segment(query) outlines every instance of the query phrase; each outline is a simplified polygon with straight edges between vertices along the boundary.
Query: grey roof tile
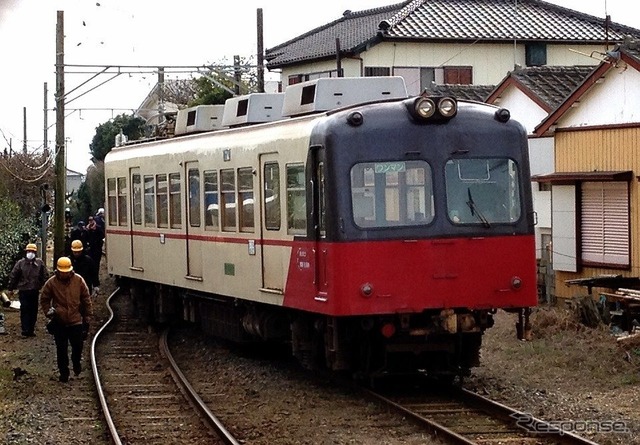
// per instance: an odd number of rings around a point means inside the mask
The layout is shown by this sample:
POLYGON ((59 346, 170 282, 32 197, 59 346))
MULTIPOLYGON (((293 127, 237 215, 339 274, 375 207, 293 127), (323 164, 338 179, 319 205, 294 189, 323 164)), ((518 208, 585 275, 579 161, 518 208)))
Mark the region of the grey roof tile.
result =
POLYGON ((427 94, 435 96, 447 96, 459 99, 483 102, 488 98, 490 94, 494 89, 494 85, 472 85, 446 84, 444 85, 433 85, 425 90, 427 94))
POLYGON ((580 43, 590 44, 622 41, 625 35, 640 37, 640 30, 616 23, 610 23, 608 37, 605 31, 605 20, 600 18, 537 0, 431 0, 410 0, 393 5, 356 12, 349 12, 333 22, 317 28, 266 51, 269 68, 277 68, 304 61, 334 57, 336 53, 336 38, 340 39, 342 52, 357 53, 382 40, 407 40, 428 42, 439 41, 509 41, 515 39, 529 41, 580 43))
POLYGON ((597 67, 593 66, 542 66, 518 69, 509 74, 511 77, 527 89, 543 102, 550 110, 554 109, 562 103, 586 78, 597 67))

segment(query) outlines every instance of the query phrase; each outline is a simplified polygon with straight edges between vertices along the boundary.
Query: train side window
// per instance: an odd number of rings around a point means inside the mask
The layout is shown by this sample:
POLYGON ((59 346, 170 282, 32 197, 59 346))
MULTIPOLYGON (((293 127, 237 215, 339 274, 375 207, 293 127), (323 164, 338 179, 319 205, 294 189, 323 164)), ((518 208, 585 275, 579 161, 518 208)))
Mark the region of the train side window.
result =
POLYGON ((156 177, 156 197, 157 219, 157 226, 160 228, 168 228, 168 191, 167 174, 157 174, 156 177))
POLYGON ((169 215, 170 219, 170 228, 181 228, 181 188, 180 173, 171 173, 169 176, 169 201, 170 211, 169 215))
POLYGON ((188 201, 189 211, 189 224, 193 227, 200 227, 201 223, 200 206, 200 171, 196 168, 188 169, 189 203, 188 201))
POLYGON ((218 185, 218 176, 217 171, 203 171, 204 185, 205 213, 205 229, 214 230, 219 230, 219 208, 218 185))
POLYGON ((287 183, 287 228, 289 234, 293 234, 302 235, 306 234, 306 214, 305 171, 304 164, 288 164, 286 167, 287 183))
POLYGON ((155 180, 153 176, 144 176, 144 216, 145 226, 150 227, 154 227, 156 222, 155 180))
POLYGON ((108 178, 107 181, 108 208, 108 225, 117 225, 117 197, 116 178, 108 178))
POLYGON ((117 198, 118 204, 117 203, 118 211, 118 224, 121 226, 128 226, 127 211, 127 182, 125 177, 117 178, 118 200, 117 198))
POLYGON ((281 224, 280 188, 280 179, 279 166, 277 162, 269 162, 264 164, 264 197, 263 195, 265 214, 265 226, 267 230, 280 230, 281 224))
POLYGON ((240 230, 244 232, 253 232, 255 227, 254 216, 254 208, 253 175, 253 169, 249 167, 247 168, 240 168, 238 171, 238 202, 241 204, 239 212, 240 226, 240 230))
POLYGON ((142 225, 142 190, 141 175, 136 173, 137 174, 132 174, 132 179, 131 183, 132 187, 132 219, 134 224, 138 225, 142 225))
POLYGON ((221 191, 220 202, 222 226, 223 231, 236 231, 237 226, 236 221, 235 172, 232 168, 227 170, 221 170, 221 191))
POLYGON ((356 164, 351 170, 351 192, 353 217, 356 225, 363 228, 374 227, 387 227, 430 224, 434 217, 434 207, 432 177, 432 171, 430 165, 424 161, 392 161, 356 164))
POLYGON ((321 237, 326 237, 326 203, 325 182, 324 169, 324 165, 322 162, 317 165, 317 176, 319 184, 319 233, 321 237))

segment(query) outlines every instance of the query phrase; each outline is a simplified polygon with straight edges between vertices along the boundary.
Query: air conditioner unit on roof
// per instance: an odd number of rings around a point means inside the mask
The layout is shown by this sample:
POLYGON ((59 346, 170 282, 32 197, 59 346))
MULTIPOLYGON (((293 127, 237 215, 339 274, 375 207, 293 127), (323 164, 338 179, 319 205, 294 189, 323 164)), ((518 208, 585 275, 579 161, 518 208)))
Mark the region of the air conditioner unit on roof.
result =
POLYGON ((245 125, 269 122, 283 119, 282 106, 284 98, 284 93, 254 93, 246 95, 226 99, 223 117, 223 125, 229 127, 235 127, 245 125))
POLYGON ((176 119, 175 131, 175 135, 180 135, 215 130, 223 129, 222 120, 224 105, 201 105, 194 107, 188 108, 178 111, 176 119))
POLYGON ((377 100, 404 98, 408 97, 403 77, 388 77, 329 78, 321 78, 288 86, 285 91, 283 110, 283 116, 295 116, 324 111, 377 100))

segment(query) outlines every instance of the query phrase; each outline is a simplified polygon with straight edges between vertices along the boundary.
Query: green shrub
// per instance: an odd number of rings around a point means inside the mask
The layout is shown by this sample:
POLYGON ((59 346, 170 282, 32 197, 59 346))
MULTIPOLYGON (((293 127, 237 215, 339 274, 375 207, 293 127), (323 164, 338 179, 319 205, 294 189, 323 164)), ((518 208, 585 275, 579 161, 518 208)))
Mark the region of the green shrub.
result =
POLYGON ((0 288, 3 289, 6 287, 11 270, 16 261, 23 256, 26 244, 30 242, 35 242, 36 229, 32 220, 25 219, 21 213, 19 207, 4 197, 0 197, 0 288))

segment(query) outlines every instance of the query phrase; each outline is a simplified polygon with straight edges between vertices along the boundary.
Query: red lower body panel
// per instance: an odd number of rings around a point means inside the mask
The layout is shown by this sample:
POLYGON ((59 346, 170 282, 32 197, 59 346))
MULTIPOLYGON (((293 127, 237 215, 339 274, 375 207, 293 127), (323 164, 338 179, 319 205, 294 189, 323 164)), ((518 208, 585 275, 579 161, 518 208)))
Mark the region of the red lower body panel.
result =
POLYGON ((330 243, 294 243, 285 292, 284 306, 328 315, 341 316, 400 313, 418 313, 428 309, 457 308, 481 309, 496 308, 529 307, 537 305, 537 282, 534 236, 487 237, 330 243), (372 290, 367 296, 363 287, 372 290))

